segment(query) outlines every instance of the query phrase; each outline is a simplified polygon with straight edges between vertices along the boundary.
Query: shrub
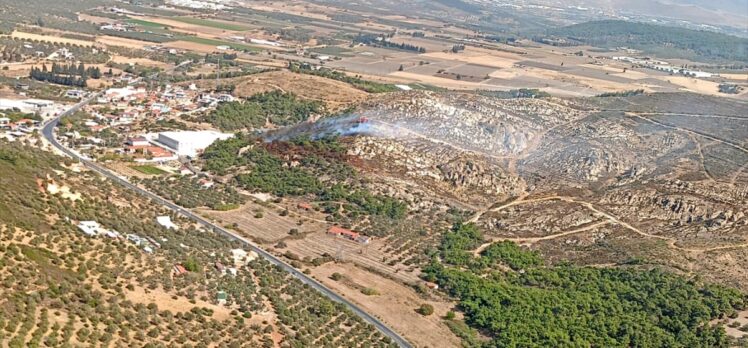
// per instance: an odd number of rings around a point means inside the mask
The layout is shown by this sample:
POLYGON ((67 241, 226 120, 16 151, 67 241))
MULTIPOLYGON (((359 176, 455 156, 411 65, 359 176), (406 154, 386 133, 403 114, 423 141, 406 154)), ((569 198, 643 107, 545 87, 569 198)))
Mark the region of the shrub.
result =
POLYGON ((422 304, 416 311, 420 314, 426 316, 432 315, 434 313, 434 309, 432 305, 428 304, 422 304))

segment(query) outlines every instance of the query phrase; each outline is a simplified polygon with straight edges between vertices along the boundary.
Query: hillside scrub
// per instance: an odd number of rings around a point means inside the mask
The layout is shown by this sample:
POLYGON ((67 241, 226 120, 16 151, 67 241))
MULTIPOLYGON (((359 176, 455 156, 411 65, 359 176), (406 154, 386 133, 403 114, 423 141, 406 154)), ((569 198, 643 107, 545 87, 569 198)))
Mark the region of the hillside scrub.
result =
POLYGON ((216 142, 206 149, 202 157, 205 162, 204 168, 220 175, 224 175, 234 172, 235 183, 248 191, 271 193, 277 196, 312 196, 322 201, 322 206, 326 213, 338 215, 341 210, 348 217, 353 218, 363 215, 383 216, 392 219, 404 219, 407 209, 406 204, 394 198, 371 193, 358 182, 358 176, 354 168, 345 163, 345 151, 336 138, 326 138, 313 141, 309 139, 296 139, 288 143, 277 143, 266 144, 238 134, 235 138, 216 142), (290 153, 298 157, 297 165, 291 165, 286 158, 290 153))

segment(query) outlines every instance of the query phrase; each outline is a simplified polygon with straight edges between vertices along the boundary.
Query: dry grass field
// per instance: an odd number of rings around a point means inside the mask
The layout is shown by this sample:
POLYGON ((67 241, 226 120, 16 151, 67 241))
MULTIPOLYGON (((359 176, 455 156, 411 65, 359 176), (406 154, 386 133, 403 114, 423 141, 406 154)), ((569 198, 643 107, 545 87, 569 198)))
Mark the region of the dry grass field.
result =
POLYGON ((13 38, 18 38, 24 40, 35 40, 47 42, 76 45, 87 47, 93 46, 95 42, 60 37, 56 36, 36 34, 17 31, 15 31, 9 35, 13 38))
POLYGON ((96 41, 99 43, 109 46, 117 46, 124 47, 128 48, 141 49, 146 46, 152 45, 152 43, 136 40, 117 37, 105 35, 101 36, 97 36, 96 41))
MULTIPOLYGON (((257 93, 278 90, 295 94, 304 99, 321 101, 331 110, 338 110, 365 100, 367 93, 354 88, 348 84, 341 82, 310 75, 297 74, 287 71, 271 71, 238 78, 223 80, 223 84, 229 82, 236 85, 235 96, 240 97, 248 97, 257 93)), ((197 85, 202 88, 212 88, 216 81, 198 81, 197 85)))
POLYGON ((460 341, 444 323, 442 319, 448 311, 453 309, 454 303, 433 298, 427 299, 417 293, 412 288, 370 272, 349 263, 327 263, 312 270, 312 274, 324 284, 362 307, 368 312, 382 319, 394 329, 399 332, 408 333, 409 338, 417 347, 435 347, 460 346, 460 341), (435 309, 434 314, 429 316, 418 314, 415 310, 419 305, 425 303, 431 304, 435 309), (361 289, 374 289, 379 295, 365 295, 361 289), (339 273, 344 277, 338 281, 331 279, 332 273, 339 273))
POLYGON ((281 210, 272 206, 265 206, 252 202, 250 202, 238 209, 224 212, 204 210, 202 209, 198 210, 202 215, 207 216, 217 221, 222 225, 227 226, 236 226, 236 229, 255 240, 262 243, 273 243, 288 237, 290 229, 296 229, 302 234, 325 230, 326 226, 323 224, 294 216, 280 216, 281 210), (306 220, 300 225, 297 223, 301 220, 306 220), (259 212, 263 217, 257 217, 259 212))

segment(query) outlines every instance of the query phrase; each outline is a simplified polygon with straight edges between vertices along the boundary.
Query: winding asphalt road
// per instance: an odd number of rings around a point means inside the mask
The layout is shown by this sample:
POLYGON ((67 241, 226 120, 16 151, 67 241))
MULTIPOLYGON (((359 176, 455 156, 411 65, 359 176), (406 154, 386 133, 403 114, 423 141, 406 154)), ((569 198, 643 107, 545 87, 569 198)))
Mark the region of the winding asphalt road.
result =
POLYGON ((105 168, 83 157, 79 154, 67 148, 56 140, 54 130, 59 123, 61 118, 71 115, 101 95, 101 91, 82 100, 71 108, 45 123, 42 129, 42 135, 53 146, 65 154, 79 161, 88 168, 135 192, 152 200, 168 208, 177 213, 189 218, 221 235, 241 242, 248 248, 256 252, 271 263, 280 267, 302 282, 315 289, 330 299, 344 305, 361 318, 378 329, 395 343, 404 348, 413 347, 401 336, 382 322, 312 278, 306 275, 264 250, 260 248, 250 241, 207 220, 182 207, 131 183, 124 178, 105 168))

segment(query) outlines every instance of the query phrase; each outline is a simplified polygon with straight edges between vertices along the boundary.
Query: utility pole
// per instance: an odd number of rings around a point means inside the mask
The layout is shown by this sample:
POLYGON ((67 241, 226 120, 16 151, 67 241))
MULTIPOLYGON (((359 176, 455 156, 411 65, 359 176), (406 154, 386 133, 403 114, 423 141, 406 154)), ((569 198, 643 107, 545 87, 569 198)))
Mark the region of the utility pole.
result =
POLYGON ((218 92, 220 75, 220 62, 221 58, 220 53, 218 56, 217 65, 216 82, 215 91, 218 92))

